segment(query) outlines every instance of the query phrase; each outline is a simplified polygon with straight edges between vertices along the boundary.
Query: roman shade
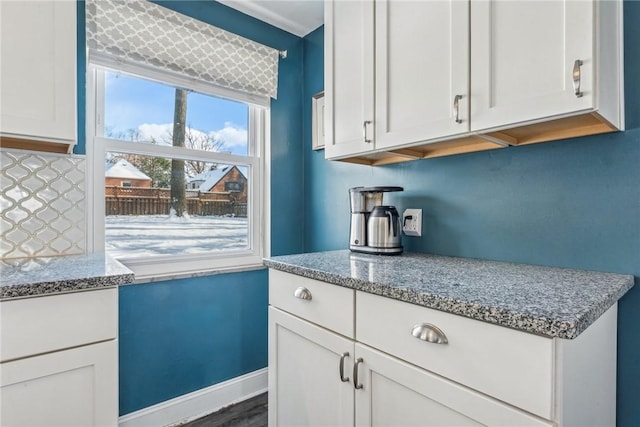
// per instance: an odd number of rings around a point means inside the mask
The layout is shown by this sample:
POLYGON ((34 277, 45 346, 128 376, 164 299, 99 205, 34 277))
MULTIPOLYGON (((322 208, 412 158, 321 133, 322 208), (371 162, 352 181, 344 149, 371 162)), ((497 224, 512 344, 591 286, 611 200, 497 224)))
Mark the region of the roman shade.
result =
POLYGON ((208 83, 218 87, 251 95, 276 98, 279 50, 274 49, 144 0, 88 0, 86 4, 87 43, 90 63, 109 67, 124 68, 128 65, 149 68, 174 74, 181 78, 186 78, 208 83))

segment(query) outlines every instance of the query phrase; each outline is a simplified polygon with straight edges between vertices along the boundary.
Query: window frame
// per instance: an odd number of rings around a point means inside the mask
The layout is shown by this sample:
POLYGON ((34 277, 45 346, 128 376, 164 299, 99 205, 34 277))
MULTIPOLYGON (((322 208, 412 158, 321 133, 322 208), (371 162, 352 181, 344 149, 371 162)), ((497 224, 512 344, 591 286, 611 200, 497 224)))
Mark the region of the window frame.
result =
POLYGON ((268 104, 248 102, 251 98, 244 97, 202 82, 187 82, 170 74, 136 67, 132 70, 109 68, 88 63, 87 72, 86 148, 88 161, 87 176, 88 195, 87 200, 87 247, 89 252, 105 253, 105 170, 104 159, 107 152, 127 153, 186 160, 195 159, 233 165, 250 165, 248 176, 248 249, 217 251, 198 254, 162 256, 158 255, 146 257, 117 257, 116 259, 134 271, 137 282, 155 279, 182 277, 216 272, 249 270, 263 267, 262 259, 269 256, 270 240, 270 152, 269 148, 270 122, 270 111, 268 104), (248 107, 248 152, 246 156, 137 142, 126 141, 102 137, 103 133, 105 71, 121 73, 171 86, 184 88, 208 95, 245 103, 248 107))

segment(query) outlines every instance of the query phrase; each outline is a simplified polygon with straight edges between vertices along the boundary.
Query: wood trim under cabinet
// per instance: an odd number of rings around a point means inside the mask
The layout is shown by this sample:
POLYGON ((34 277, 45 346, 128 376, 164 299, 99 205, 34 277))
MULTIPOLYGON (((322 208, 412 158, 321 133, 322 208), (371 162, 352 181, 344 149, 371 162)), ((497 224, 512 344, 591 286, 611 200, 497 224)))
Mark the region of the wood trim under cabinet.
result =
POLYGON ((516 146, 612 132, 619 131, 616 127, 609 123, 596 112, 590 112, 583 114, 495 131, 488 132, 484 134, 468 135, 450 140, 420 143, 412 146, 401 148, 362 154, 337 160, 352 163, 376 166, 426 158, 437 157, 516 146))
POLYGON ((33 139, 25 139, 13 137, 0 136, 0 148, 5 148, 27 150, 52 153, 67 154, 72 153, 75 142, 73 141, 62 141, 58 142, 37 140, 33 139))
POLYGON ((521 145, 558 140, 617 131, 618 129, 609 123, 596 112, 589 113, 552 120, 513 128, 495 132, 487 132, 488 136, 504 140, 511 145, 521 145))

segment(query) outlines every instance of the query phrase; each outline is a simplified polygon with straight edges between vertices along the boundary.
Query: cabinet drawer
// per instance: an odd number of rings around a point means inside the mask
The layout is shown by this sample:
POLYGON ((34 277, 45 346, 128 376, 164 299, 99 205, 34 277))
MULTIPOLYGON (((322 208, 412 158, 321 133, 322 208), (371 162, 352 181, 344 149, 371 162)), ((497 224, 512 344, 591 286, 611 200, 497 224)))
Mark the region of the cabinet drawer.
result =
POLYGON ((356 336, 357 340, 447 378, 548 419, 553 417, 553 394, 554 340, 419 306, 361 292, 356 293, 356 336), (413 327, 424 323, 434 325, 446 335, 448 343, 438 344, 424 341, 412 335, 413 327))
POLYGON ((269 273, 269 303, 273 306, 348 337, 354 337, 354 290, 299 276, 271 269, 269 273), (304 288, 310 295, 311 299, 304 299, 296 296, 296 292, 303 292, 304 288))
POLYGON ((117 289, 112 288, 103 290, 89 291, 0 302, 1 336, 0 360, 5 361, 116 338, 117 334, 117 289))

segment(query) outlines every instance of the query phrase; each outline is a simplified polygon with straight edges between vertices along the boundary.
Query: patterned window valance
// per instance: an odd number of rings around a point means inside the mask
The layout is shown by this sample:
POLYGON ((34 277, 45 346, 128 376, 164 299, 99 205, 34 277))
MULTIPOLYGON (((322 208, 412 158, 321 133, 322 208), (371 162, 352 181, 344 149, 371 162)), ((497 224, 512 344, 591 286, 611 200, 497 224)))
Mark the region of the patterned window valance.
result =
POLYGON ((221 87, 254 95, 276 98, 279 51, 144 0, 90 0, 86 2, 87 31, 87 42, 90 62, 98 65, 111 66, 115 63, 131 64, 135 66, 151 67, 212 84, 221 87))

